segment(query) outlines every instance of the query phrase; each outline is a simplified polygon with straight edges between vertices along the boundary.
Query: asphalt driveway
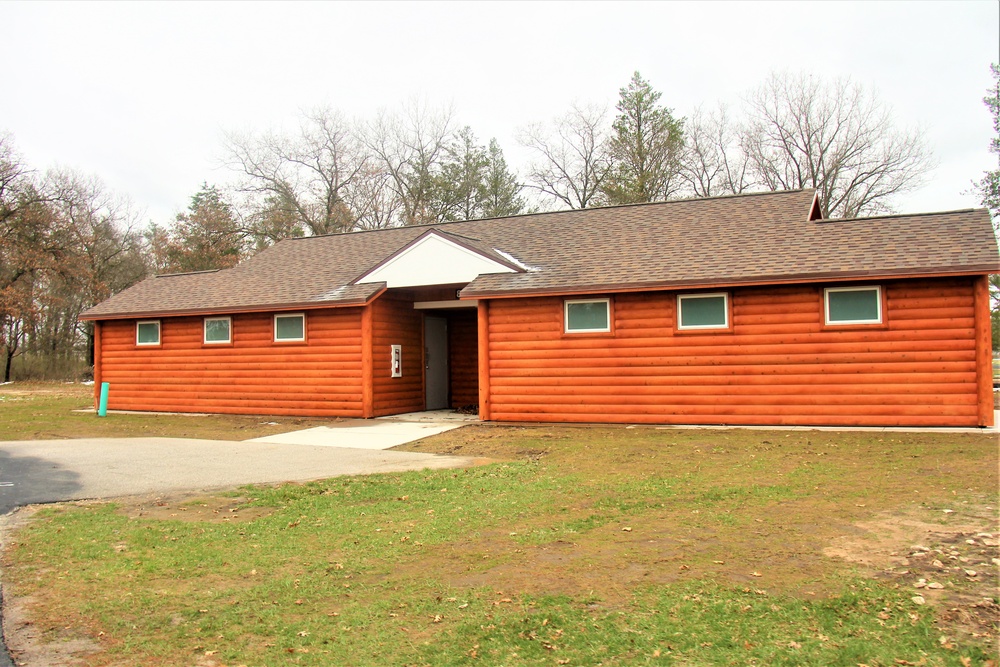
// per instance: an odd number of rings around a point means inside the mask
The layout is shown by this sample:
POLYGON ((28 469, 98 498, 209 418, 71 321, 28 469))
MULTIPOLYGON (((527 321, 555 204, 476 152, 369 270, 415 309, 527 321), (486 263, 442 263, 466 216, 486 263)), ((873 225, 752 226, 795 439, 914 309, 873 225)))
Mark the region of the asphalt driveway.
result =
POLYGON ((0 441, 0 515, 25 504, 155 493, 216 489, 244 484, 301 481, 344 475, 460 467, 473 463, 469 458, 381 450, 251 441, 242 442, 169 438, 89 438, 85 439, 37 441, 0 441))

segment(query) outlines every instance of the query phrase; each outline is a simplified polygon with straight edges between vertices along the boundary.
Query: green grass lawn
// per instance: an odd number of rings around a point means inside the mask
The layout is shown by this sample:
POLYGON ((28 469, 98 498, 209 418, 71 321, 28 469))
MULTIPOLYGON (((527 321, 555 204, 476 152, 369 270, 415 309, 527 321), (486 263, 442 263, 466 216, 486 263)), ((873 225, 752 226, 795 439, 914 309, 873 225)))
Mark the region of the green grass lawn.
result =
POLYGON ((232 440, 243 440, 328 423, 332 420, 285 417, 270 418, 214 415, 206 416, 178 415, 114 414, 104 418, 97 418, 94 413, 93 386, 68 383, 13 383, 0 386, 0 440, 20 440, 98 437, 181 437, 232 440))
POLYGON ((470 426, 413 444, 409 449, 488 457, 496 462, 468 469, 338 478, 315 483, 245 488, 214 496, 59 505, 40 509, 9 539, 4 558, 4 594, 29 612, 38 641, 52 646, 68 640, 86 640, 75 656, 85 665, 647 665, 983 665, 996 658, 997 618, 996 536, 997 446, 995 435, 852 433, 634 428, 470 426), (942 588, 914 588, 922 578, 942 588))

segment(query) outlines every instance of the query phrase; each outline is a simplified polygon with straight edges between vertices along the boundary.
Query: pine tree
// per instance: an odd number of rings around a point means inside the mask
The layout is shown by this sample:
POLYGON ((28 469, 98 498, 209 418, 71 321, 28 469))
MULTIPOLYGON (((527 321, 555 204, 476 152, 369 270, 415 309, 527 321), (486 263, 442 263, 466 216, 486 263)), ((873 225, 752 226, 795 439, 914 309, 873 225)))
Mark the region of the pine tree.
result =
POLYGON ((179 272, 229 268, 236 265, 243 258, 244 250, 242 236, 236 225, 232 210, 218 189, 205 183, 200 191, 193 196, 187 212, 177 215, 175 226, 170 232, 170 239, 167 249, 168 266, 170 271, 179 272))
POLYGON ((518 215, 525 212, 526 206, 524 198, 520 194, 523 188, 518 182, 515 174, 510 171, 507 164, 502 151, 496 139, 491 139, 487 154, 487 166, 483 181, 483 189, 480 205, 482 218, 491 218, 518 215))
POLYGON ((681 152, 683 145, 683 119, 675 119, 670 109, 658 104, 662 96, 636 71, 628 86, 620 90, 620 98, 616 107, 618 111, 608 146, 608 152, 612 165, 610 176, 605 180, 602 191, 607 204, 641 203, 668 199, 680 188, 681 152))

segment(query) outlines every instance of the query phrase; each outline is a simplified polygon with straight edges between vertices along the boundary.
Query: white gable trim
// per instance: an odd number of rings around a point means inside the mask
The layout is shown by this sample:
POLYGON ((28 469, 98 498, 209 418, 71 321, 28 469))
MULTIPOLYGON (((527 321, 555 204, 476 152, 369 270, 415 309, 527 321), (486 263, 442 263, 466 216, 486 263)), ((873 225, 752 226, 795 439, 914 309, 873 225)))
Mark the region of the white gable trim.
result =
POLYGON ((434 232, 430 232, 399 253, 389 259, 355 281, 356 283, 385 282, 388 288, 462 284, 469 283, 481 274, 502 273, 516 273, 514 269, 452 241, 434 232))

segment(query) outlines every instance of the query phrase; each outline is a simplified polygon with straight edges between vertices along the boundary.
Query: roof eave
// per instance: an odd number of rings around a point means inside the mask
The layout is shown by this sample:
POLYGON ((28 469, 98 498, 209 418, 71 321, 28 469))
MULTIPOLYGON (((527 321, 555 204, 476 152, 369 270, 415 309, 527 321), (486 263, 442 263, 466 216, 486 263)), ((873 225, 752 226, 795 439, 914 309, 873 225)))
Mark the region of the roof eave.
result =
POLYGON ((780 285, 885 280, 938 278, 989 275, 1000 271, 1000 265, 983 266, 890 271, 880 270, 845 272, 822 272, 775 276, 758 276, 747 279, 717 279, 670 281, 654 281, 639 283, 614 283, 583 285, 559 289, 546 287, 516 290, 475 290, 467 293, 462 289, 459 299, 483 299, 575 295, 603 293, 624 293, 663 290, 675 291, 688 289, 693 290, 745 287, 776 286, 780 285))
POLYGON ((247 306, 237 306, 209 309, 205 308, 191 309, 138 311, 125 313, 95 314, 90 314, 86 311, 79 316, 79 321, 94 321, 132 319, 159 317, 202 316, 220 314, 254 313, 267 312, 280 312, 364 306, 372 302, 384 293, 388 289, 384 286, 367 297, 338 300, 266 304, 247 306))

